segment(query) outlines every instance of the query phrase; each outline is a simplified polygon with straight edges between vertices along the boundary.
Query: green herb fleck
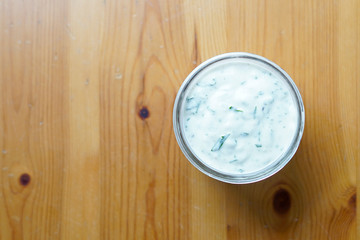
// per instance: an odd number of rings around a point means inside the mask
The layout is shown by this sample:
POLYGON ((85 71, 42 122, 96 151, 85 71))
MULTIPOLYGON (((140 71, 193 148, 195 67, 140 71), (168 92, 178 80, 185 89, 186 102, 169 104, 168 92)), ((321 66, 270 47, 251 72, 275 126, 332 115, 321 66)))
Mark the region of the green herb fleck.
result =
POLYGON ((186 97, 186 102, 187 102, 186 106, 186 110, 189 111, 191 111, 192 114, 197 114, 201 103, 201 101, 197 101, 193 98, 195 97, 188 97, 187 99, 186 97))
POLYGON ((220 137, 212 148, 211 151, 219 151, 228 137, 230 136, 230 134, 226 134, 228 135, 222 136, 220 137))
POLYGON ((215 113, 215 111, 209 107, 207 107, 207 108, 210 112, 215 113))
POLYGON ((234 163, 238 161, 237 159, 233 159, 235 160, 232 160, 228 163, 234 163))
POLYGON ((211 79, 214 81, 208 85, 210 86, 212 86, 216 85, 216 79, 215 78, 211 79))
POLYGON ((255 119, 256 118, 257 106, 255 106, 253 113, 253 118, 255 119))
POLYGON ((232 106, 230 106, 229 109, 232 110, 233 109, 237 112, 242 112, 244 111, 240 109, 236 109, 232 106))
POLYGON ((258 148, 261 148, 263 146, 260 144, 256 144, 254 145, 258 148))
POLYGON ((241 136, 248 136, 250 134, 246 132, 244 132, 239 135, 241 136))

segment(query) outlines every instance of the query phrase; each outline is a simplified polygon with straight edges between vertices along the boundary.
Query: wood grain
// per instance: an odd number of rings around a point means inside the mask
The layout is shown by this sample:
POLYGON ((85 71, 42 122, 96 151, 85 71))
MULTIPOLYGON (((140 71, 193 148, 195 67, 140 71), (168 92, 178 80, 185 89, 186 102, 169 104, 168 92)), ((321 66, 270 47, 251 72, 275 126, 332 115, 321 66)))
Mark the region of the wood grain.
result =
POLYGON ((276 1, 162 0, 99 0, 95 1, 75 0, 33 1, 1 0, 0 5, 0 165, 0 239, 357 239, 360 235, 359 215, 356 210, 359 185, 360 134, 359 130, 360 4, 358 0, 276 1), (305 131, 299 150, 291 162, 276 175, 262 182, 246 185, 230 185, 213 180, 196 170, 185 158, 177 145, 172 128, 172 107, 178 89, 184 79, 196 65, 215 55, 232 51, 245 51, 265 56, 285 69, 297 84, 303 97, 306 111, 305 131))

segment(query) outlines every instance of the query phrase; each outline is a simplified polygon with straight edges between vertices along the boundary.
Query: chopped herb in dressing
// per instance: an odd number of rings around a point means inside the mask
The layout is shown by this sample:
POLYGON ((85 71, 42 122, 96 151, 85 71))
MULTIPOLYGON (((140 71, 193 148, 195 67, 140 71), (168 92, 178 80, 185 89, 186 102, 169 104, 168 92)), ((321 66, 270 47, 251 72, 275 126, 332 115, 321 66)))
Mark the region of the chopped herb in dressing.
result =
POLYGON ((261 148, 263 146, 260 144, 256 144, 254 145, 258 148, 261 148))
POLYGON ((191 112, 192 114, 196 114, 198 112, 201 102, 201 100, 196 101, 194 98, 195 97, 190 97, 186 98, 187 105, 186 106, 186 110, 191 112))
POLYGON ((208 110, 213 113, 215 113, 215 110, 211 109, 208 105, 207 110, 208 110))
POLYGON ((212 148, 211 151, 219 151, 228 137, 230 136, 230 134, 226 134, 228 135, 222 136, 220 137, 212 148))
POLYGON ((232 106, 230 106, 229 109, 232 110, 236 111, 237 112, 242 112, 244 111, 240 109, 236 109, 232 106))

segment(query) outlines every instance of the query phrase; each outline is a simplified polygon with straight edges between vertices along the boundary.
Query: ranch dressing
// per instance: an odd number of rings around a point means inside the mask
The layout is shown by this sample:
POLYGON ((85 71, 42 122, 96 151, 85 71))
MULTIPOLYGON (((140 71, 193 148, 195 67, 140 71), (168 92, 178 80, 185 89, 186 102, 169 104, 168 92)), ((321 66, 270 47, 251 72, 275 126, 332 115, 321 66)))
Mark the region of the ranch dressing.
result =
POLYGON ((233 59, 229 59, 214 63, 197 74, 189 85, 183 100, 181 111, 181 128, 184 134, 185 141, 195 156, 202 162, 211 168, 226 174, 237 174, 250 173, 263 169, 268 165, 282 157, 288 150, 298 133, 299 115, 295 96, 291 91, 291 87, 278 72, 256 63, 233 59))

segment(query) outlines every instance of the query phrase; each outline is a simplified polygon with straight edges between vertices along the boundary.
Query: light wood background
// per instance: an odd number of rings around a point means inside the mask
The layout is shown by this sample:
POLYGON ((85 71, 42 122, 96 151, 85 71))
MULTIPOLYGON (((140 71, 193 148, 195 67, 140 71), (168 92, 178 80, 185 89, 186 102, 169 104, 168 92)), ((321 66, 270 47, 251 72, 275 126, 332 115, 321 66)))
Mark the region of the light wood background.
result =
POLYGON ((360 156, 359 137, 360 2, 356 0, 249 1, 193 0, 72 0, 0 0, 0 239, 265 239, 356 239, 360 236, 359 217, 356 213, 356 195, 360 180, 356 176, 360 156), (277 63, 293 77, 303 97, 306 111, 305 131, 299 150, 291 162, 276 175, 262 182, 246 185, 232 185, 219 182, 202 174, 187 161, 177 145, 172 128, 172 107, 178 89, 184 79, 196 65, 215 55, 232 51, 243 51, 262 55, 277 63))

